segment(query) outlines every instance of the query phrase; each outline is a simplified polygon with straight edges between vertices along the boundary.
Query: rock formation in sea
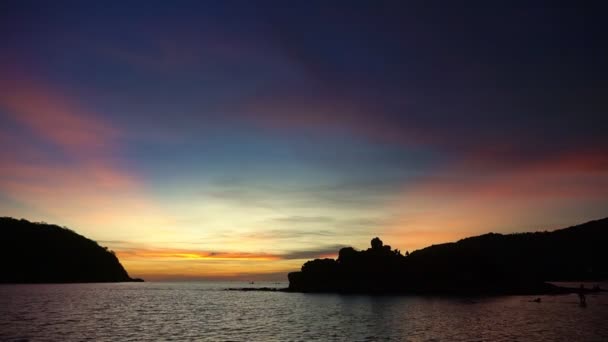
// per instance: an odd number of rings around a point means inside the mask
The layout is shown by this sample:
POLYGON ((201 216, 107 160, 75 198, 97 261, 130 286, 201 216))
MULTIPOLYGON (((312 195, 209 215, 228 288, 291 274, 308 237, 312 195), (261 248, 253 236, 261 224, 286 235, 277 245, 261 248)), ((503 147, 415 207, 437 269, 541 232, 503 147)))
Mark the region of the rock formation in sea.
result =
POLYGON ((132 279, 121 264, 113 252, 91 240, 66 228, 44 223, 36 223, 2 216, 0 220, 0 233, 2 244, 0 251, 0 257, 4 264, 0 272, 0 283, 64 283, 87 282, 116 282, 143 281, 139 279, 132 279))
POLYGON ((608 254, 604 252, 608 242, 608 218, 550 232, 521 233, 504 235, 492 233, 464 239, 457 242, 435 245, 404 255, 400 251, 383 244, 379 238, 373 238, 370 249, 358 251, 351 247, 341 248, 337 259, 318 259, 306 262, 299 272, 293 272, 288 275, 290 291, 307 292, 376 293, 509 294, 538 294, 562 291, 546 281, 575 281, 608 279, 608 254))

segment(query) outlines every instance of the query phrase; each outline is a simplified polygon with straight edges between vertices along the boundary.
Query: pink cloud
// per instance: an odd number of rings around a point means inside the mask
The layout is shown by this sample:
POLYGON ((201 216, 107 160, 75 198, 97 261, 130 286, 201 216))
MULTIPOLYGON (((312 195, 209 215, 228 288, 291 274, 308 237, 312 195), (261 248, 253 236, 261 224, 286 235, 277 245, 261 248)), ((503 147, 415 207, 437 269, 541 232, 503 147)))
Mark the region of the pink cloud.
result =
POLYGON ((108 149, 118 136, 118 131, 106 123, 97 119, 79 104, 62 94, 53 86, 44 84, 24 74, 9 73, 0 80, 0 107, 15 121, 28 128, 35 134, 61 147, 70 152, 75 152, 79 151, 89 153, 98 150, 108 149))
POLYGON ((436 174, 424 177, 404 187, 400 195, 389 207, 398 214, 384 227, 386 234, 408 248, 419 248, 431 244, 458 240, 467 236, 485 233, 489 231, 507 232, 557 228, 606 215, 604 209, 608 199, 608 178, 607 155, 599 150, 590 150, 584 153, 565 153, 532 161, 526 164, 494 169, 485 169, 474 163, 463 162, 436 174))
POLYGON ((136 174, 121 167, 117 162, 116 152, 120 149, 117 141, 121 133, 108 122, 95 115, 61 91, 59 87, 36 80, 25 73, 19 73, 12 71, 0 81, 0 111, 27 133, 21 136, 15 134, 4 136, 1 141, 8 143, 0 149, 3 158, 0 162, 0 191, 13 200, 38 210, 62 221, 66 221, 81 225, 105 222, 119 222, 121 216, 130 215, 135 217, 154 212, 154 205, 145 195, 145 189, 136 174), (48 152, 47 146, 53 146, 61 152, 48 152))
POLYGON ((536 159, 523 164, 509 165, 499 168, 489 169, 475 160, 464 159, 443 172, 443 176, 430 176, 420 179, 414 187, 410 187, 407 191, 413 196, 459 196, 463 195, 487 198, 514 198, 518 197, 533 198, 537 197, 572 198, 599 197, 608 195, 608 154, 598 149, 575 153, 569 152, 536 159))

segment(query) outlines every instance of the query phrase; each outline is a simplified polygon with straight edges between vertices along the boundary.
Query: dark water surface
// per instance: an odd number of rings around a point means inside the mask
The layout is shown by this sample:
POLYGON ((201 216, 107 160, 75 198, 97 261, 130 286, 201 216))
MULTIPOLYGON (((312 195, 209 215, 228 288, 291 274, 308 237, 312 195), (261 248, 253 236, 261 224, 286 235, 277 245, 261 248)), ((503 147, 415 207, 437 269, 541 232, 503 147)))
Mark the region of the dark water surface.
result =
MULTIPOLYGON (((348 295, 223 291, 228 287, 243 287, 248 285, 241 283, 202 282, 198 283, 129 283, 107 284, 19 285, 0 285, 0 340, 69 341, 77 340, 114 341, 200 340, 205 341, 469 341, 608 341, 608 294, 587 296, 587 307, 579 307, 577 295, 542 296, 542 303, 529 302, 533 297, 519 296, 469 298, 398 296, 377 297, 348 295)), ((249 286, 283 287, 287 284, 257 283, 249 286)))

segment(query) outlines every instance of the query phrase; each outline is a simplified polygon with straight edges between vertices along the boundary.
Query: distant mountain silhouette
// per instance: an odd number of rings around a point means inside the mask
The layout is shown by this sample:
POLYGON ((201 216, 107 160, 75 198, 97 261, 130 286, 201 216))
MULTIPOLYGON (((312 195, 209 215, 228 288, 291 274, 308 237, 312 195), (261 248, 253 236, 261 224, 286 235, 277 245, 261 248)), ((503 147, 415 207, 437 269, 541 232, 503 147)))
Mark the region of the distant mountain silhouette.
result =
POLYGON ((34 223, 23 219, 19 220, 3 216, 0 220, 0 233, 2 244, 0 251, 0 258, 3 262, 3 266, 0 272, 0 283, 63 283, 86 282, 112 282, 143 281, 140 279, 131 279, 113 252, 99 245, 95 242, 68 229, 44 223, 34 223))
POLYGON ((378 238, 372 239, 372 247, 364 251, 357 251, 350 247, 340 249, 338 259, 318 259, 306 262, 300 271, 288 274, 290 291, 307 292, 400 293, 491 294, 539 294, 564 290, 546 283, 546 281, 575 281, 608 279, 608 218, 550 232, 521 233, 505 235, 492 233, 463 239, 457 242, 435 245, 404 255, 386 245, 378 238))

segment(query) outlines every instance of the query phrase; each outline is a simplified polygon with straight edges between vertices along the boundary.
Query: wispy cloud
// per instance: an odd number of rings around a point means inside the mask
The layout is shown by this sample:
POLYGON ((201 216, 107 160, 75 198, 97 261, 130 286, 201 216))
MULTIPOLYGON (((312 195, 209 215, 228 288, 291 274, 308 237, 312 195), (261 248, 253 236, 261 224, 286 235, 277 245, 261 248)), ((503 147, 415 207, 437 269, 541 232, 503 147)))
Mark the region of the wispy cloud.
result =
POLYGON ((334 218, 326 216, 289 216, 287 217, 281 217, 273 219, 275 221, 279 223, 305 224, 325 224, 334 222, 335 220, 334 218))
POLYGON ((242 179, 236 179, 229 182, 218 182, 201 192, 202 195, 210 196, 218 200, 270 209, 283 207, 315 208, 331 206, 356 210, 362 208, 379 207, 393 196, 398 190, 403 181, 392 179, 379 179, 372 181, 349 182, 339 181, 324 181, 322 185, 310 184, 299 185, 295 184, 288 185, 259 183, 242 179))
POLYGON ((116 246, 115 253, 119 256, 121 260, 133 260, 137 259, 150 260, 154 259, 171 260, 209 260, 228 261, 232 260, 249 261, 263 261, 303 259, 310 259, 335 256, 341 248, 345 247, 345 245, 337 244, 318 247, 310 249, 296 250, 280 253, 263 253, 228 251, 209 251, 194 249, 177 249, 165 248, 141 247, 136 244, 122 241, 117 243, 116 241, 110 241, 106 243, 116 246))
POLYGON ((305 259, 328 258, 335 258, 337 255, 340 249, 347 246, 340 244, 335 244, 321 247, 310 250, 304 250, 292 251, 282 255, 282 259, 298 259, 296 260, 305 259))
POLYGON ((122 259, 129 259, 129 260, 138 258, 143 259, 153 259, 157 258, 167 260, 180 260, 184 259, 191 260, 225 260, 256 261, 269 261, 281 259, 281 256, 264 253, 227 252, 206 251, 179 249, 144 249, 131 248, 127 249, 119 249, 114 252, 122 259))
POLYGON ((133 170, 128 171, 120 165, 118 156, 120 131, 63 92, 59 88, 19 70, 19 66, 14 66, 14 70, 8 71, 0 81, 0 112, 25 132, 19 136, 12 135, 11 145, 2 145, 2 154, 6 156, 0 163, 0 190, 7 196, 18 202, 23 203, 55 218, 59 222, 67 222, 84 230, 92 225, 114 224, 119 223, 127 225, 153 211, 151 202, 144 194, 144 187, 133 170))
POLYGON ((0 106, 10 118, 26 127, 39 137, 46 139, 69 153, 77 153, 81 155, 90 154, 111 150, 115 141, 119 135, 118 130, 101 120, 68 97, 58 92, 56 87, 51 86, 33 78, 25 73, 14 72, 2 68, 3 76, 0 80, 0 106))

